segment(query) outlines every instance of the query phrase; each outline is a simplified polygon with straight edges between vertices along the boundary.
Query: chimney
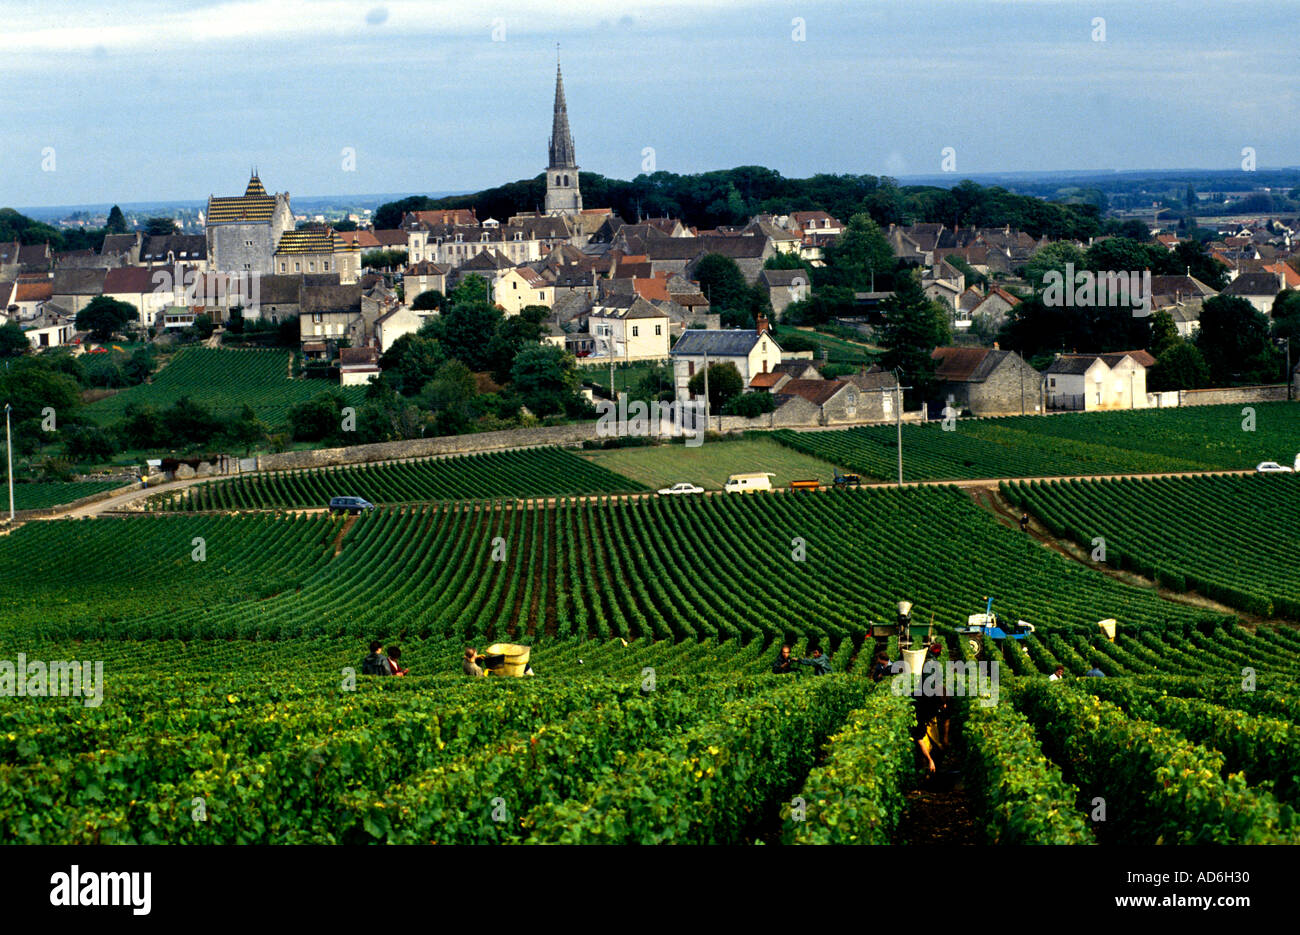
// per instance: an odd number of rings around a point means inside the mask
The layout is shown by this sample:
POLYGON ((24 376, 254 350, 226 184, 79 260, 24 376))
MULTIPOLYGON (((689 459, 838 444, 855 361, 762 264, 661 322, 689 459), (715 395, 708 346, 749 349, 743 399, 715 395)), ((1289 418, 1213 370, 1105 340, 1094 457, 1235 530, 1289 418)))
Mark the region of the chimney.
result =
POLYGON ((993 350, 1000 350, 1000 343, 995 341, 993 344, 993 350))
POLYGON ((769 324, 765 313, 759 312, 756 317, 756 335, 761 335, 769 330, 769 324))

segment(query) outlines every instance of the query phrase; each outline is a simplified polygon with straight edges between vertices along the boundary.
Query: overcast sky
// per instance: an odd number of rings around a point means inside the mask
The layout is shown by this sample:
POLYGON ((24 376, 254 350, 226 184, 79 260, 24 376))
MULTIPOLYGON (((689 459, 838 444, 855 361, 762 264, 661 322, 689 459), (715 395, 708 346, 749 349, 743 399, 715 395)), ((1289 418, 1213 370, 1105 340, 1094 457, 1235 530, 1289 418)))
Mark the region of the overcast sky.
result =
POLYGON ((590 0, 166 0, 0 0, 5 55, 0 58, 0 205, 40 205, 204 198, 241 192, 254 163, 269 190, 301 195, 472 190, 535 175, 545 167, 558 41, 579 165, 584 169, 626 179, 640 173, 648 146, 658 168, 684 173, 758 163, 795 177, 822 171, 925 176, 939 171, 944 147, 954 147, 957 175, 1010 171, 1239 167, 1242 147, 1254 147, 1260 167, 1300 164, 1300 56, 1296 52, 1295 4, 1215 0, 1072 2, 1047 0, 626 0, 617 4, 590 0), (355 170, 344 169, 346 148, 355 150, 355 170))

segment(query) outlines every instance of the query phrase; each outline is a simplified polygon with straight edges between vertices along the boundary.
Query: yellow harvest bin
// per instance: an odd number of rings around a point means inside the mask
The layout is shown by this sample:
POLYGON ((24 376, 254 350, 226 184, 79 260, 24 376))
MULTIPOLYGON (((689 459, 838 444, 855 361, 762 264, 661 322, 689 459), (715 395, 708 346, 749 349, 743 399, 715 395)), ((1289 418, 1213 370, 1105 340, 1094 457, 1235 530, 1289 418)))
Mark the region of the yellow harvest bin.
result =
POLYGON ((1117 621, 1113 618, 1109 618, 1098 622, 1099 626, 1110 642, 1114 642, 1116 635, 1117 621))
POLYGON ((526 645, 502 643, 497 643, 488 647, 485 655, 502 655, 506 658, 504 664, 498 669, 488 670, 490 674, 506 677, 522 677, 530 657, 530 647, 526 645))

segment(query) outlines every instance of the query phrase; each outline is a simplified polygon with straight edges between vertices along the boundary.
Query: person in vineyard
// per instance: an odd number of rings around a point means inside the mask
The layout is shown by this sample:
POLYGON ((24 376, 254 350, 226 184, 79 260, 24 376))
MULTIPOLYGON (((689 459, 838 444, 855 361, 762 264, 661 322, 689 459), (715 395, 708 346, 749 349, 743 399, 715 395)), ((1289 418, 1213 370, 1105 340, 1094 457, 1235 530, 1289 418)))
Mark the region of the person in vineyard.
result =
POLYGON ((1105 677, 1105 673, 1101 670, 1098 662, 1094 660, 1091 669, 1085 673, 1085 677, 1105 677))
POLYGON ((813 676, 829 674, 832 670, 829 658, 824 655, 820 647, 815 646, 811 648, 809 657, 796 660, 797 664, 806 666, 810 666, 813 670, 813 676))
POLYGON ((378 640, 372 640, 369 645, 370 651, 363 661, 361 668, 361 675, 377 675, 382 676, 394 674, 392 665, 387 656, 384 655, 382 642, 378 640))
POLYGON ((397 647, 391 647, 388 651, 387 656, 392 670, 392 674, 396 676, 404 676, 409 673, 409 668, 404 668, 400 666, 401 650, 397 647))
POLYGON ((480 656, 475 648, 470 647, 465 650, 464 659, 462 666, 465 675, 472 677, 480 677, 485 675, 484 670, 477 664, 480 656))
POLYGON ((874 664, 871 671, 870 675, 872 682, 879 682, 890 675, 892 671, 887 651, 882 650, 876 653, 874 664))
POLYGON ((1027 532, 1029 527, 1030 518, 1028 513, 1024 512, 1019 522, 1020 530, 1023 532, 1027 532))
POLYGON ((771 670, 773 674, 792 674, 794 671, 793 666, 796 660, 792 659, 790 644, 783 644, 780 649, 779 654, 777 658, 772 665, 771 670))
POLYGON ((1063 680, 1065 672, 1065 669, 1063 665, 1058 664, 1055 668, 1053 672, 1049 677, 1049 681, 1063 680))

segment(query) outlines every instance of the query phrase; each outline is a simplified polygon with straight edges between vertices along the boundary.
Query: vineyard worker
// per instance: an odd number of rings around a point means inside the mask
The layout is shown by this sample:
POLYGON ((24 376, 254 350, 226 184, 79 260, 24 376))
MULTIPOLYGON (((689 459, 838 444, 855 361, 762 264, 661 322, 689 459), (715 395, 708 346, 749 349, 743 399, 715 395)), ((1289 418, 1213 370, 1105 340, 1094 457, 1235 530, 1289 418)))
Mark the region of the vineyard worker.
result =
POLYGON ((1085 677, 1105 677, 1105 673, 1100 668, 1098 662, 1094 660, 1091 669, 1085 673, 1085 677))
POLYGON ((471 647, 465 650, 463 665, 463 670, 466 675, 472 677, 480 677, 485 675, 484 670, 476 663, 480 657, 475 648, 471 647))
POLYGON ((1019 525, 1022 532, 1027 532, 1028 530, 1030 520, 1029 515, 1026 511, 1019 520, 1019 525))
POLYGON ((780 649, 779 654, 776 660, 772 665, 771 670, 773 674, 792 674, 794 671, 792 667, 795 661, 791 656, 791 650, 789 644, 783 644, 780 649))
POLYGON ((830 661, 828 657, 824 656, 820 647, 813 647, 810 651, 810 657, 797 660, 798 664, 812 667, 814 676, 828 674, 832 671, 830 661))
POLYGON ((397 647, 391 647, 388 651, 387 656, 394 675, 399 676, 404 676, 409 673, 409 668, 402 668, 400 664, 401 650, 397 647))
POLYGON ((382 654, 383 647, 381 641, 373 640, 369 644, 370 652, 363 661, 360 674, 367 675, 393 675, 392 665, 387 657, 382 654))
POLYGON ((892 671, 887 652, 883 650, 876 653, 874 664, 871 670, 870 677, 873 682, 879 682, 890 675, 892 671))
POLYGON ((1063 680, 1065 670, 1063 665, 1058 664, 1049 678, 1049 681, 1063 680))

